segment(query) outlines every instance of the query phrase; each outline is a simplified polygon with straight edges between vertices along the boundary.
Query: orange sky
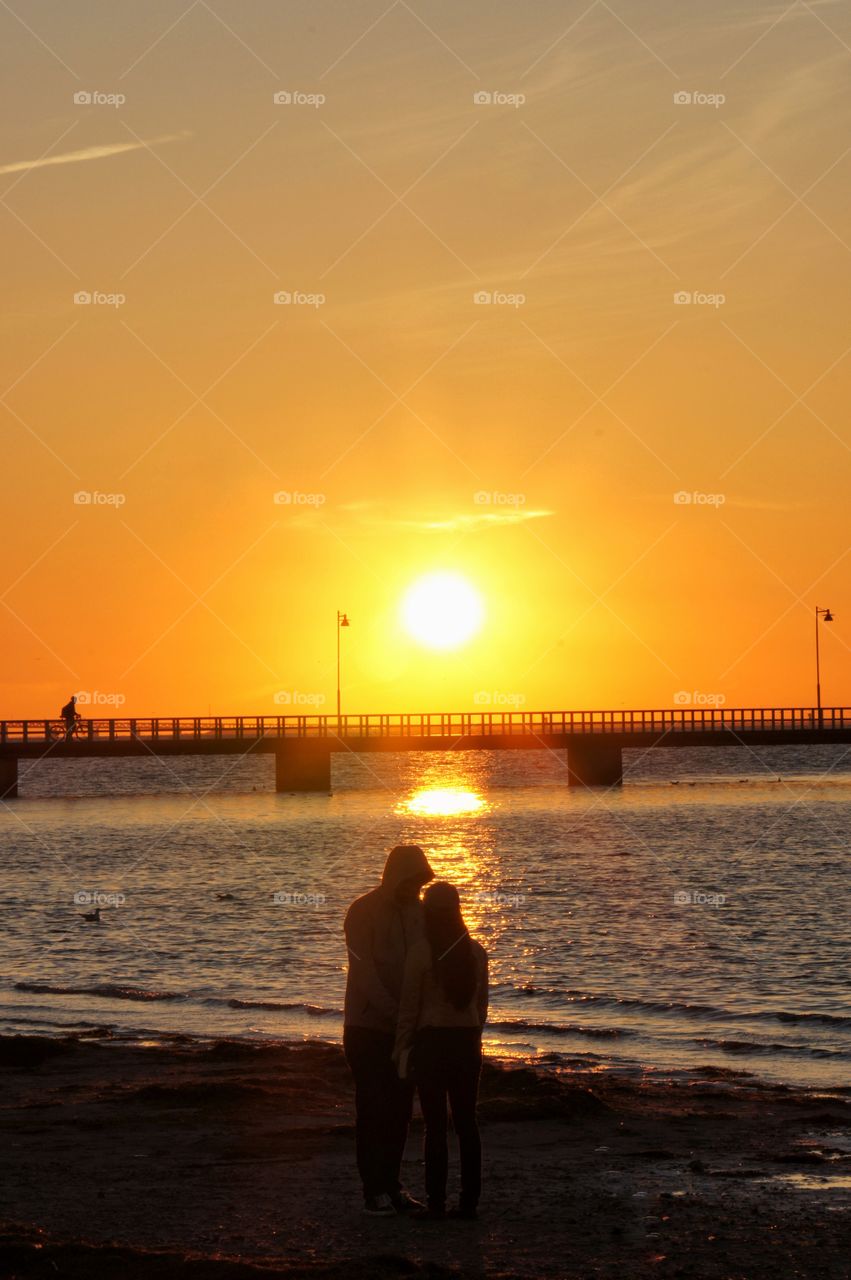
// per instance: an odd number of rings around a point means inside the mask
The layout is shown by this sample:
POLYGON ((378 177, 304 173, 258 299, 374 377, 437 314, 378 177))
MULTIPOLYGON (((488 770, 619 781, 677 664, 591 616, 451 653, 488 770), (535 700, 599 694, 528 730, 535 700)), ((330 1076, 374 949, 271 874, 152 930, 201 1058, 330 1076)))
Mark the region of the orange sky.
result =
POLYGON ((5 491, 0 623, 3 716, 53 714, 73 689, 111 695, 128 714, 277 713, 300 699, 334 710, 336 609, 353 618, 344 640, 344 710, 471 709, 484 703, 532 708, 671 706, 678 691, 723 697, 728 705, 810 705, 814 699, 813 606, 831 605, 837 620, 822 630, 823 702, 850 704, 848 566, 851 208, 851 9, 839 3, 733 5, 446 2, 154 3, 133 7, 37 0, 0 12, 7 62, 0 126, 4 299, 0 370, 5 491), (444 568, 463 574, 482 595, 487 621, 475 640, 449 655, 422 648, 399 627, 399 600, 418 575, 444 568), (74 503, 79 493, 119 496, 117 502, 74 503), (74 303, 81 291, 125 300, 74 303), (276 305, 276 292, 313 298, 276 305))

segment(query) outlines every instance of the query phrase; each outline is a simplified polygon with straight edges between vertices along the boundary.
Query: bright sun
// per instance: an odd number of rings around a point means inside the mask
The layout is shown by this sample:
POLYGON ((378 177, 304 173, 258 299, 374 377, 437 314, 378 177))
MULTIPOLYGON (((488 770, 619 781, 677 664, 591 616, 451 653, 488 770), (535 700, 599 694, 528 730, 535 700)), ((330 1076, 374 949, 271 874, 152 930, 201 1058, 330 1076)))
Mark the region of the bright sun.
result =
POLYGON ((444 571, 431 573, 417 580, 404 595, 401 606, 401 616, 407 632, 417 641, 426 647, 443 650, 455 649, 472 638, 480 628, 484 613, 480 597, 468 581, 458 574, 444 571))

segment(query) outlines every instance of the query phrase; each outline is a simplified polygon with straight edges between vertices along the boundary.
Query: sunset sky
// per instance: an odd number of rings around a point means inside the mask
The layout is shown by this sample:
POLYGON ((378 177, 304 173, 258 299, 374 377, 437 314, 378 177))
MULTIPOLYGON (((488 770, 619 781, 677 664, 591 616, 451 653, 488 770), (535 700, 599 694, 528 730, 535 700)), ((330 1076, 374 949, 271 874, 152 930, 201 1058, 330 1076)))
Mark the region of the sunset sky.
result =
POLYGON ((740 706, 814 703, 814 606, 831 606, 837 619, 821 629, 824 705, 851 704, 849 558, 851 335, 851 7, 836 0, 720 3, 397 0, 154 0, 141 4, 15 0, 0 7, 4 71, 0 120, 0 203, 4 281, 0 364, 4 515, 0 624, 3 717, 54 715, 72 690, 111 695, 127 715, 334 711, 337 609, 352 619, 343 635, 344 711, 671 707, 682 691, 740 706), (455 650, 427 648, 403 627, 402 597, 422 576, 459 574, 481 603, 481 626, 455 650))

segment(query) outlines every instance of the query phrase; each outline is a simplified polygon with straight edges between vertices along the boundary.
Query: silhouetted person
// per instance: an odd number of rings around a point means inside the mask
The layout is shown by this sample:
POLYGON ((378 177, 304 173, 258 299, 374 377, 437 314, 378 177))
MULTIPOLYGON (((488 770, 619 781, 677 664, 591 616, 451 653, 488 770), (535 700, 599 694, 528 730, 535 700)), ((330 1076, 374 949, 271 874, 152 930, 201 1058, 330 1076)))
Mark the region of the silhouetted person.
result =
POLYGON ((66 742, 70 740, 76 730, 78 717, 76 710, 76 695, 72 695, 68 703, 64 705, 61 711, 61 715, 65 724, 65 734, 66 742))
POLYGON ((423 850, 417 846, 397 846, 388 854, 380 886, 355 900, 347 912, 344 928, 348 953, 348 969, 344 1017, 344 1051, 355 1082, 357 1164, 363 1186, 364 1211, 375 1216, 388 1216, 422 1208, 403 1189, 399 1176, 412 1110, 413 1082, 400 1079, 393 1058, 398 1006, 406 957, 411 946, 423 936, 423 914, 419 897, 422 886, 434 877, 423 850))
POLYGON ((416 1216, 442 1219, 445 1215, 448 1163, 447 1124, 447 1096, 459 1145, 461 1181, 460 1204, 449 1216, 474 1219, 481 1191, 481 1146, 476 1109, 482 1058, 481 1036, 488 1005, 488 956, 482 945, 471 938, 464 923, 457 889, 447 882, 437 882, 427 889, 423 899, 425 936, 408 951, 401 995, 394 1058, 402 1077, 414 1073, 425 1123, 425 1174, 428 1208, 416 1216))

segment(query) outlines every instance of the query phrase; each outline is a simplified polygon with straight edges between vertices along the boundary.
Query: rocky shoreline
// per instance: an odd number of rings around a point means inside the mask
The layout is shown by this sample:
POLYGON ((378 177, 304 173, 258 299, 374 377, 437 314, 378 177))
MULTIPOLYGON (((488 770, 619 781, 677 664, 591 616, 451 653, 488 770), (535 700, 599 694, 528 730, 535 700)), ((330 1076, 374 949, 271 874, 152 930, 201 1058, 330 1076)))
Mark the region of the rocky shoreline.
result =
MULTIPOLYGON (((354 1164, 352 1089, 340 1046, 318 1041, 293 1043, 193 1042, 188 1038, 147 1046, 19 1036, 0 1038, 0 1167, 0 1275, 12 1277, 245 1279, 255 1276, 378 1278, 401 1276, 632 1280, 647 1276, 742 1280, 816 1276, 845 1280, 851 1207, 851 1089, 823 1092, 768 1085, 742 1073, 706 1068, 681 1081, 630 1078, 611 1072, 536 1069, 488 1060, 483 1074, 480 1111, 487 1172, 481 1214, 477 1223, 417 1224, 401 1218, 377 1221, 362 1217, 354 1164)), ((413 1193, 421 1191, 421 1125, 415 1120, 406 1157, 405 1176, 413 1193)))

